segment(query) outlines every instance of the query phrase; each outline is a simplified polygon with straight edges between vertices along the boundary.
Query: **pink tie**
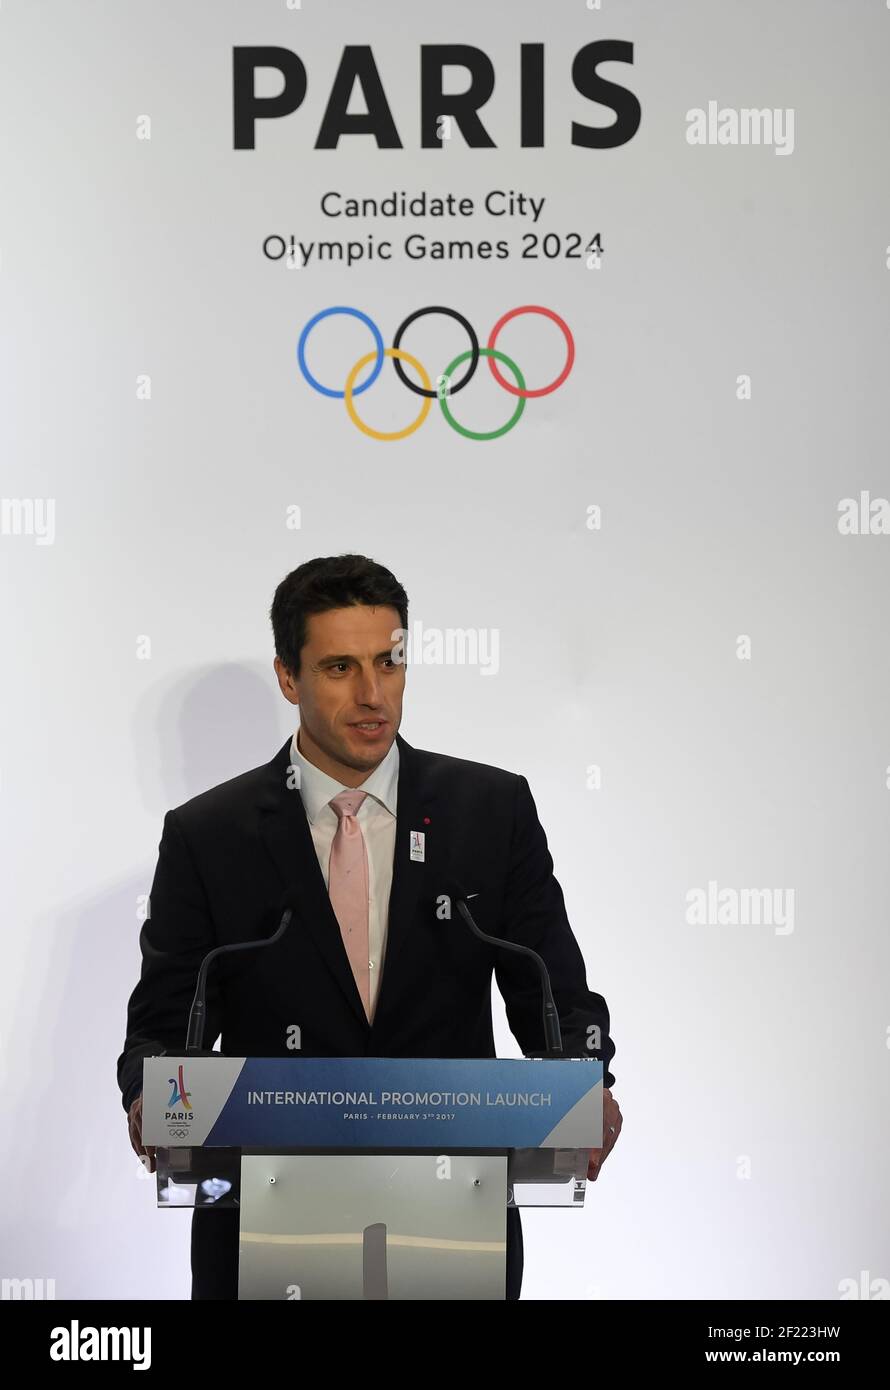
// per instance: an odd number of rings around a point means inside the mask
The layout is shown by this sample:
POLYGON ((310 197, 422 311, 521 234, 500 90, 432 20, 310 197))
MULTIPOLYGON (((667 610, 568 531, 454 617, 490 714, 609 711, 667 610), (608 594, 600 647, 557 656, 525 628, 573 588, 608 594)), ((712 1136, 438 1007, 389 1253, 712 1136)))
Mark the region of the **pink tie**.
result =
POLYGON ((331 850, 329 866, 329 896, 341 929, 341 934, 350 964, 367 1015, 370 1022, 369 917, 369 877, 366 845, 356 815, 367 794, 359 790, 344 790, 329 802, 339 820, 331 850))

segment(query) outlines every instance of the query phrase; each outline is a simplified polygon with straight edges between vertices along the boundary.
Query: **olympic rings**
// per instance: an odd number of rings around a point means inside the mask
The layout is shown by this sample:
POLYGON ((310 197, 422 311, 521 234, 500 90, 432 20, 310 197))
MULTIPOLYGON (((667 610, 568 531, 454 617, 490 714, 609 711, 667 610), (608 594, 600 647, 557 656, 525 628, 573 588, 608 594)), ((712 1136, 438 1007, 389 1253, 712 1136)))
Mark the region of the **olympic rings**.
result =
POLYGON ((384 347, 382 337, 377 327, 369 317, 357 309, 344 306, 337 306, 319 312, 306 324, 300 336, 297 349, 299 365, 307 381, 320 393, 333 398, 344 398, 345 392, 323 386, 310 373, 305 360, 305 345, 311 331, 317 323, 329 316, 342 314, 354 316, 369 327, 375 339, 377 361, 374 370, 366 381, 352 394, 359 394, 373 384, 382 369, 384 357, 384 347))
POLYGON ((323 396, 344 400, 348 415, 357 428, 368 437, 388 441, 404 439, 415 432, 425 420, 434 398, 438 398, 443 416, 452 429, 469 439, 486 441, 502 437, 517 424, 529 398, 549 395, 563 384, 572 370, 575 356, 574 338, 566 322, 552 310, 539 305, 524 305, 507 312, 494 325, 485 348, 481 348, 475 331, 467 319, 455 310, 439 305, 425 306, 406 317, 397 330, 392 348, 384 348, 382 335, 370 317, 356 308, 340 305, 320 311, 307 322, 300 335, 297 346, 298 365, 306 381, 323 396), (559 375, 546 386, 528 389, 523 373, 514 361, 495 347, 496 339, 505 325, 518 315, 539 314, 551 320, 561 329, 566 342, 566 361, 559 375), (371 331, 375 349, 361 357, 350 370, 343 391, 324 386, 310 371, 306 361, 306 345, 313 327, 333 314, 355 317, 371 331), (506 423, 491 431, 481 432, 471 430, 455 420, 448 405, 448 397, 463 389, 471 380, 482 356, 488 357, 488 365, 497 383, 517 398, 517 407, 506 423), (417 417, 405 428, 395 431, 379 431, 366 424, 358 415, 353 399, 373 384, 381 372, 385 358, 390 358, 401 382, 412 392, 424 398, 417 417), (414 321, 428 314, 443 314, 456 320, 465 329, 471 347, 455 357, 433 387, 429 374, 419 360, 399 347, 405 332, 414 321), (457 383, 451 384, 451 374, 467 360, 470 367, 457 383), (496 365, 499 360, 513 373, 516 384, 512 385, 504 378, 496 365), (401 363, 407 363, 417 374, 422 385, 410 380, 401 363), (372 362, 374 367, 361 385, 356 385, 359 373, 372 362))
MULTIPOLYGON (((393 344, 395 348, 399 347, 403 333, 412 322, 425 315, 435 313, 445 314, 457 320, 466 331, 471 343, 471 353, 466 354, 458 360, 464 360, 468 355, 472 358, 469 370, 460 382, 448 387, 449 394, 454 394, 468 384, 476 370, 479 358, 479 347, 477 335, 468 320, 455 310, 440 306, 429 306, 418 310, 404 319, 396 333, 393 344)), ((437 391, 425 392, 410 381, 406 376, 397 359, 394 364, 397 373, 405 385, 414 392, 422 395, 427 394, 433 397, 441 394, 437 391)), ((449 372, 442 374, 447 377, 449 372)))
MULTIPOLYGON (((505 425, 493 431, 485 433, 474 432, 459 424, 451 415, 446 404, 445 395, 440 396, 440 405, 447 421, 456 431, 468 438, 479 440, 488 440, 500 437, 509 431, 517 423, 525 408, 525 383, 521 371, 513 361, 500 351, 488 347, 479 350, 480 355, 488 356, 490 362, 493 357, 499 358, 512 370, 521 389, 517 393, 520 397, 515 411, 505 425)), ((455 358, 443 375, 448 378, 455 367, 472 354, 466 352, 455 358)))
POLYGON ((379 440, 392 441, 404 438, 415 432, 424 421, 431 407, 432 397, 436 394, 431 388, 430 378, 421 363, 408 353, 396 348, 384 349, 385 356, 394 359, 403 359, 411 364, 418 373, 426 388, 422 393, 426 398, 415 421, 401 431, 389 432, 378 431, 365 424, 359 417, 353 405, 353 383, 359 372, 376 354, 370 353, 360 359, 352 369, 346 383, 345 393, 346 407, 350 417, 362 433, 379 440))
POLYGON ((489 366, 496 380, 507 391, 521 396, 538 397, 549 394, 560 387, 570 373, 574 360, 575 351, 573 337, 567 325, 562 318, 552 311, 540 306, 526 305, 508 312, 495 325, 490 335, 487 346, 493 348, 498 334, 504 325, 518 315, 529 313, 538 313, 548 318, 560 327, 566 339, 567 347, 567 356, 565 365, 562 371, 554 381, 546 387, 526 391, 510 386, 501 376, 495 364, 494 358, 497 354, 489 357, 489 366))

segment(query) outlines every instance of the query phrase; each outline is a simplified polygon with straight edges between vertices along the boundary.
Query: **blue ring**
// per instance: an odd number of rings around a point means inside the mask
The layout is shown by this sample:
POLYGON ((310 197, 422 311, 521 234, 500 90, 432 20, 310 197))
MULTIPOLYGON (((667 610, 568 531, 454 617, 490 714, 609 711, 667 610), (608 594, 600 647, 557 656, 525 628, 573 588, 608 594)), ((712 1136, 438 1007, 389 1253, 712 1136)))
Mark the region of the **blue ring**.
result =
POLYGON ((316 380, 308 369, 305 358, 305 345, 309 334, 314 326, 329 315, 344 314, 356 317, 369 328, 374 338, 377 354, 377 359, 371 374, 361 386, 354 388, 352 395, 360 394, 372 385, 381 371, 384 361, 385 350, 382 336, 378 328, 366 314, 354 308, 346 306, 335 306, 319 312, 303 327, 298 343, 297 352, 299 365, 306 380, 320 393, 331 398, 345 399, 345 391, 328 388, 316 380))

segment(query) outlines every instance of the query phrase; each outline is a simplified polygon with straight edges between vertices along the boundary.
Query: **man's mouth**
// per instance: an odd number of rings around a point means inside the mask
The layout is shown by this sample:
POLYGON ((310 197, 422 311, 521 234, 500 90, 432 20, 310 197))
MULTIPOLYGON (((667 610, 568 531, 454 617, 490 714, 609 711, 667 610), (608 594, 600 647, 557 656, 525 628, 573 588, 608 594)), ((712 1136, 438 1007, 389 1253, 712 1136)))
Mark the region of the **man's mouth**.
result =
POLYGON ((359 722, 351 723, 349 727, 353 728, 366 737, 372 737, 379 734, 386 727, 387 721, 379 720, 368 720, 359 722))

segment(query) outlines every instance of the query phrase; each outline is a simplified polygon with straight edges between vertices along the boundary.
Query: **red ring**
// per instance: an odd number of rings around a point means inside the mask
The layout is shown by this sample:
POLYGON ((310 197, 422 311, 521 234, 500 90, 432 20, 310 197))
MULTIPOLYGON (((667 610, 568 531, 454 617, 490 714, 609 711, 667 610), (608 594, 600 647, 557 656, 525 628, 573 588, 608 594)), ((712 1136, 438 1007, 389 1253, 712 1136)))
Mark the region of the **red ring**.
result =
POLYGON ((567 345, 567 360, 561 373, 550 385, 536 389, 523 389, 515 386, 505 380, 499 372, 495 358, 488 357, 489 367, 499 385, 512 394, 527 398, 544 396, 554 391, 565 381, 573 366, 575 354, 575 345, 570 329, 563 319, 553 311, 542 306, 528 305, 515 308, 502 316, 492 329, 487 345, 488 349, 494 348, 497 335, 505 324, 518 315, 528 313, 539 313, 552 320, 563 332, 567 345))

